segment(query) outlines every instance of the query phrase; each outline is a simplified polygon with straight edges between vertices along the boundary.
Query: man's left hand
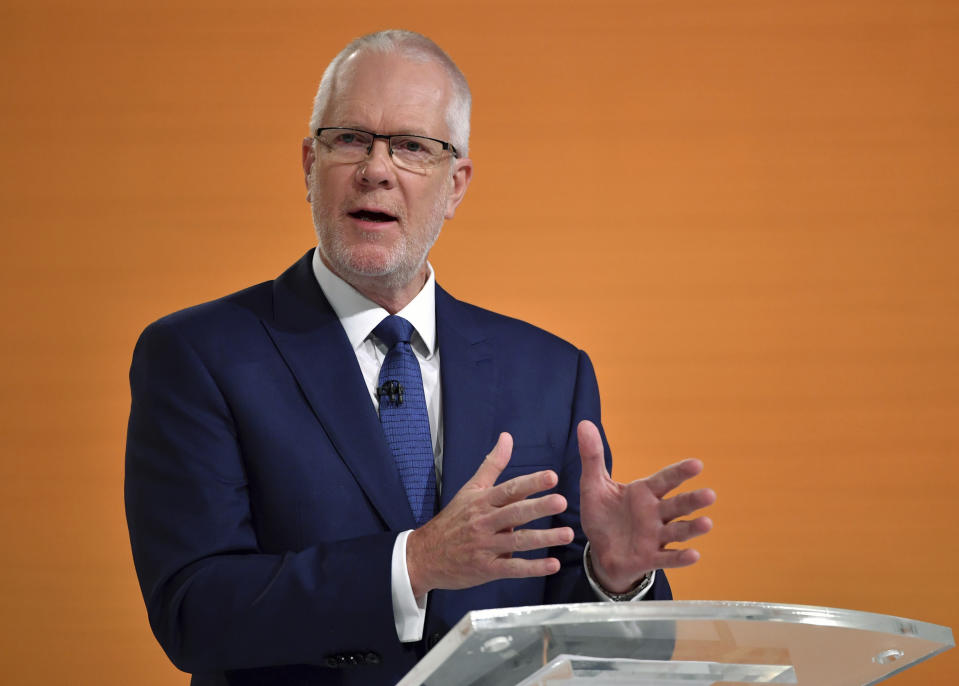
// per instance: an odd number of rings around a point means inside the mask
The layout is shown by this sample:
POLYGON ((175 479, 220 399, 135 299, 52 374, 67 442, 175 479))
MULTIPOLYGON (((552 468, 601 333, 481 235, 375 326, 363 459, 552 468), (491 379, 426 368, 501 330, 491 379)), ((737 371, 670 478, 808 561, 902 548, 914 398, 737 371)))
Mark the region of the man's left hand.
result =
POLYGON ((590 543, 590 554, 595 577, 603 588, 614 593, 626 593, 648 572, 655 569, 683 567, 696 563, 700 554, 694 549, 673 550, 665 547, 672 543, 685 541, 708 532, 712 527, 712 521, 703 515, 687 521, 680 519, 716 501, 716 494, 710 489, 700 489, 667 498, 667 494, 703 470, 702 462, 694 459, 688 459, 665 468, 649 477, 624 484, 612 480, 605 466, 603 444, 598 429, 592 422, 584 420, 576 427, 582 464, 580 490, 582 527, 590 543))

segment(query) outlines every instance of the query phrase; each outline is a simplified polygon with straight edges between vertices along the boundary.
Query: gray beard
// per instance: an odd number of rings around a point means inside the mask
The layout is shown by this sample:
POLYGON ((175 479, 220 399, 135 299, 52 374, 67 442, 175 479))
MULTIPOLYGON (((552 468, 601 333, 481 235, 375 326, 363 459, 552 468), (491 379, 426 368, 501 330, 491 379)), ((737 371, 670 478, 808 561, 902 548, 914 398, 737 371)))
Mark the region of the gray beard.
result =
MULTIPOLYGON (((321 209, 318 200, 322 195, 315 181, 314 172, 311 172, 310 184, 312 213, 315 231, 321 253, 336 274, 352 285, 354 277, 373 278, 390 290, 398 290, 408 285, 421 270, 433 245, 438 238, 444 221, 447 197, 438 198, 427 219, 429 231, 420 238, 420 234, 405 234, 390 250, 386 258, 375 262, 362 256, 362 251, 346 245, 335 228, 335 218, 321 209)), ((368 243, 377 244, 383 236, 371 233, 365 236, 368 243)))
MULTIPOLYGON (((353 281, 352 276, 374 278, 385 287, 391 290, 398 290, 408 285, 420 271, 425 263, 429 251, 439 236, 441 226, 436 226, 429 240, 420 245, 406 237, 392 247, 385 258, 373 260, 363 255, 361 247, 345 245, 335 230, 331 229, 332 223, 319 212, 314 211, 314 225, 320 251, 335 273, 349 283, 353 281)), ((365 238, 368 243, 376 245, 382 238, 375 234, 368 234, 365 238)))

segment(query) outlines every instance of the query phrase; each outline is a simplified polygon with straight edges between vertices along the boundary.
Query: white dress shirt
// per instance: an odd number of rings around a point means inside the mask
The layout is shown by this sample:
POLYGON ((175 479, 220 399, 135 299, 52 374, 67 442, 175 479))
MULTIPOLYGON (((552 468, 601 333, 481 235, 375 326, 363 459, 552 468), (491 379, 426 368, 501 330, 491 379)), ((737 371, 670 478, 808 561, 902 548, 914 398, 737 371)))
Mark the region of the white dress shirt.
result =
MULTIPOLYGON (((378 410, 378 397, 376 393, 380 368, 389 349, 371 331, 390 313, 363 295, 331 271, 321 260, 318 248, 313 254, 313 270, 320 287, 340 321, 356 356, 373 405, 378 410)), ((443 430, 440 376, 440 353, 436 338, 435 299, 435 278, 432 266, 427 263, 428 277, 424 286, 414 299, 397 314, 411 323, 414 328, 411 345, 420 365, 428 413, 436 473, 437 495, 441 488, 443 445, 443 430)), ((394 618, 398 638, 402 643, 421 640, 425 622, 426 597, 416 598, 413 593, 406 564, 406 542, 409 530, 398 535, 393 547, 391 577, 394 618)), ((599 600, 611 600, 588 573, 587 577, 599 600)), ((640 600, 651 584, 633 599, 640 600)))
MULTIPOLYGON (((381 367, 388 349, 371 331, 390 313, 360 293, 327 268, 315 250, 313 257, 313 269, 320 287, 340 321, 356 356, 373 405, 378 410, 377 386, 381 367)), ((436 472, 437 495, 441 489, 443 434, 441 405, 440 358, 436 338, 435 303, 435 279, 432 267, 427 264, 429 273, 426 284, 413 300, 397 314, 411 323, 414 328, 411 345, 420 365, 429 420, 436 472)), ((404 643, 421 640, 425 622, 426 596, 417 599, 413 593, 406 564, 406 541, 410 531, 404 531, 397 538, 393 547, 391 577, 394 618, 398 639, 404 643)))

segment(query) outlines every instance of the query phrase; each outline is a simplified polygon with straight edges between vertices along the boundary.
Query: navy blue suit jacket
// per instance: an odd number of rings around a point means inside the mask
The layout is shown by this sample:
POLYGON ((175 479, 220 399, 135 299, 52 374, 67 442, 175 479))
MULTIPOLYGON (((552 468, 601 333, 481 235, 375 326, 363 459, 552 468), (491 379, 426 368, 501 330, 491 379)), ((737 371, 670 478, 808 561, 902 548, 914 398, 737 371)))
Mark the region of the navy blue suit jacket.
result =
MULTIPOLYGON (((397 532, 415 527, 407 501, 351 345, 313 275, 310 252, 277 279, 164 318, 147 327, 136 346, 131 369, 132 404, 127 445, 125 500, 135 563, 153 631, 175 665, 194 674, 193 684, 393 684, 466 612, 476 609, 596 600, 585 582, 581 561, 584 539, 579 522, 577 422, 601 419, 597 383, 587 356, 564 341, 530 325, 459 302, 438 287, 436 299, 437 339, 440 347, 444 434, 441 506, 446 504, 472 475, 502 430, 514 437, 514 452, 502 479, 549 468, 560 474, 558 489, 570 502, 566 513, 532 526, 572 525, 577 535, 573 544, 548 551, 562 561, 562 571, 550 577, 499 581, 466 590, 430 592, 424 641, 401 645, 395 632, 390 590, 391 554, 397 532)), ((666 577, 660 572, 649 598, 669 598, 666 577)))

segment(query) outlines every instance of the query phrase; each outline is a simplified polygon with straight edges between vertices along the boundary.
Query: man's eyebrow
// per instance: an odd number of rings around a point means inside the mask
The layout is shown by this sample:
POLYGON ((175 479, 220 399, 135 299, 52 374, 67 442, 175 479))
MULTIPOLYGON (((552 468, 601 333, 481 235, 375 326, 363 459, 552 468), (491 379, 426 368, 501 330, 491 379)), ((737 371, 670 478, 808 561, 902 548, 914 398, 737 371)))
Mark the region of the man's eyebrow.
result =
POLYGON ((394 136, 395 135, 413 135, 431 138, 436 138, 436 136, 431 136, 431 134, 418 126, 414 126, 402 128, 398 128, 392 131, 388 132, 372 131, 368 128, 364 126, 356 124, 340 124, 333 128, 348 128, 384 135, 394 136))
POLYGON ((337 123, 323 128, 342 128, 359 130, 364 131, 369 131, 368 128, 361 125, 348 123, 337 123))

